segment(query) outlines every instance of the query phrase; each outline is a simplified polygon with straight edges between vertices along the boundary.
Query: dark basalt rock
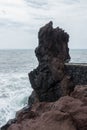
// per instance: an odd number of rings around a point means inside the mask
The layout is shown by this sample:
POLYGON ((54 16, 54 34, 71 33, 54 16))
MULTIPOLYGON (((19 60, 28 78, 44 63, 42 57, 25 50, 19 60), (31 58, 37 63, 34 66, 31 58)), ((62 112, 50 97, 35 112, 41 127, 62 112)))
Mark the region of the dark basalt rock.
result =
POLYGON ((69 50, 68 46, 69 36, 66 32, 58 27, 54 29, 53 27, 53 23, 51 22, 49 22, 49 23, 44 26, 45 27, 40 28, 40 30, 38 34, 39 44, 35 51, 37 57, 39 62, 41 63, 41 62, 51 60, 51 58, 56 57, 64 61, 69 61, 70 59, 69 50))
POLYGON ((29 97, 28 101, 28 105, 31 109, 32 107, 32 106, 35 102, 39 101, 38 98, 38 96, 34 90, 29 97))
POLYGON ((2 126, 0 129, 1 130, 7 130, 11 124, 17 123, 16 122, 16 117, 15 119, 11 119, 5 124, 7 125, 2 126))
POLYGON ((38 34, 39 44, 35 51, 36 56, 39 62, 39 63, 38 67, 29 73, 29 77, 31 85, 34 90, 38 96, 39 100, 42 101, 46 101, 50 102, 51 101, 55 101, 60 98, 60 97, 68 94, 72 91, 74 87, 72 82, 70 76, 66 75, 64 63, 69 61, 70 59, 68 46, 69 36, 66 32, 58 27, 54 29, 52 26, 52 21, 45 25, 45 26, 41 28, 38 34))

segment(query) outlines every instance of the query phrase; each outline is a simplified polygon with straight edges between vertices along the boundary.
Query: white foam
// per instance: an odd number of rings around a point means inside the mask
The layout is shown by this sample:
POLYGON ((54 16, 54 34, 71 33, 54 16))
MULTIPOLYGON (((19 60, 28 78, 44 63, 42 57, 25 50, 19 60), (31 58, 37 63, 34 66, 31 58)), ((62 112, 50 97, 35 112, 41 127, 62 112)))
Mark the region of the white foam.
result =
POLYGON ((1 81, 0 82, 0 126, 4 125, 8 120, 14 118, 15 116, 16 111, 20 109, 27 104, 27 102, 28 98, 31 93, 32 90, 29 83, 28 77, 26 73, 9 73, 5 74, 1 73, 0 76, 1 81))

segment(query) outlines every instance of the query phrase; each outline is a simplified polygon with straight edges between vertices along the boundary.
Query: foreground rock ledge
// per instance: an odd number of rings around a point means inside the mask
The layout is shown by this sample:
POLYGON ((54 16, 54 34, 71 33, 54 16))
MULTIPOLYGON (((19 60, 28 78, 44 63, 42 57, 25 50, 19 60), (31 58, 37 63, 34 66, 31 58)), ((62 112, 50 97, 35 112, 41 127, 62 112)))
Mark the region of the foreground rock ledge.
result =
MULTIPOLYGON (((41 102, 37 101, 37 102, 33 104, 32 109, 30 110, 27 109, 26 111, 22 110, 17 113, 17 121, 11 125, 10 126, 7 130, 87 130, 87 86, 76 86, 74 92, 69 96, 67 96, 61 97, 58 101, 49 103, 45 102, 41 102)), ((6 129, 1 129, 4 130, 6 129)))

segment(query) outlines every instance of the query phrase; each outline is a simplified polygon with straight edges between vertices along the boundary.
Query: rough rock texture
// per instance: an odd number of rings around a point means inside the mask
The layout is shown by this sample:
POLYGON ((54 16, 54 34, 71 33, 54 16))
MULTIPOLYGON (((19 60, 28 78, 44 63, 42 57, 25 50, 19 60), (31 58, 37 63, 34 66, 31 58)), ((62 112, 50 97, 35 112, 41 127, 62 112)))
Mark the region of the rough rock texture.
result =
POLYGON ((40 63, 44 61, 45 61, 49 62, 47 61, 52 59, 50 58, 56 57, 63 60, 63 61, 67 61, 70 60, 69 51, 68 47, 69 35, 63 30, 58 27, 57 28, 53 28, 53 24, 54 23, 50 22, 49 23, 44 26, 45 27, 40 28, 38 35, 39 42, 39 46, 37 47, 35 51, 36 53, 36 55, 40 63))
POLYGON ((77 64, 79 63, 75 64, 66 63, 66 67, 65 65, 66 68, 65 68, 68 75, 70 75, 72 77, 74 85, 87 85, 87 64, 83 63, 85 64, 77 64))
POLYGON ((29 77, 31 85, 34 90, 38 96, 39 100, 42 101, 55 101, 60 98, 60 97, 65 95, 70 94, 71 91, 73 91, 74 86, 72 82, 71 77, 68 75, 66 75, 64 63, 69 61, 70 59, 68 46, 69 36, 66 32, 58 27, 54 29, 52 26, 52 22, 49 23, 45 25, 45 26, 41 28, 38 34, 39 42, 39 44, 35 51, 37 58, 39 62, 39 64, 37 68, 29 73, 29 77))
POLYGON ((7 130, 42 130, 87 130, 87 95, 86 90, 87 92, 87 86, 77 86, 74 91, 71 95, 72 96, 66 96, 62 97, 58 100, 55 102, 48 103, 46 102, 42 102, 36 101, 38 102, 34 103, 31 110, 27 109, 26 111, 23 110, 18 112, 16 116, 17 118, 17 119, 16 123, 13 123, 7 130))
POLYGON ((87 85, 77 85, 75 88, 75 89, 72 93, 71 95, 72 97, 80 99, 83 103, 84 102, 85 105, 87 105, 87 85))

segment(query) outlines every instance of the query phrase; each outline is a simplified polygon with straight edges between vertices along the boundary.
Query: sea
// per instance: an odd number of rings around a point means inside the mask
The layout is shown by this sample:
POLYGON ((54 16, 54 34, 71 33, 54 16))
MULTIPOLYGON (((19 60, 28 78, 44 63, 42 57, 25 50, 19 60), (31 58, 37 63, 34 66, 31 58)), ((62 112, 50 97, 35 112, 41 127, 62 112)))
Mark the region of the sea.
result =
MULTIPOLYGON (((34 50, 27 50, 29 49, 22 50, 17 49, 19 50, 14 49, 16 50, 0 50, 0 127, 5 124, 8 120, 14 118, 17 111, 21 109, 27 105, 29 95, 31 94, 32 90, 29 80, 28 75, 28 73, 32 70, 37 67, 38 63, 38 62, 35 56, 34 50)), ((74 49, 70 50, 71 61, 69 62, 74 63, 87 63, 87 50, 85 49, 83 50, 79 49, 74 49)))

